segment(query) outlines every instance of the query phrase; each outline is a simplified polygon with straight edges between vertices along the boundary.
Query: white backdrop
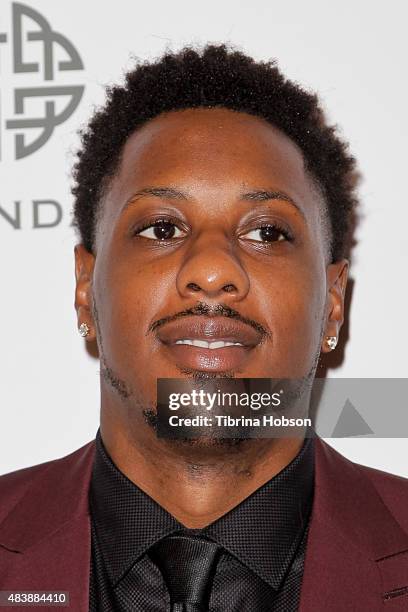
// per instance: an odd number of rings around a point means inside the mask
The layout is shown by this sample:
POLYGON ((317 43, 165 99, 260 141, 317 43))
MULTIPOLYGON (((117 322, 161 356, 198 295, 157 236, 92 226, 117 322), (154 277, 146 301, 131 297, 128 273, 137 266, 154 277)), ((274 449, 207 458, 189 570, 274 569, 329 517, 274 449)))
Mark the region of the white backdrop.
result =
MULTIPOLYGON (((126 0, 116 3, 98 0, 26 0, 24 12, 31 8, 37 12, 36 23, 26 15, 21 18, 21 33, 16 6, 13 20, 11 0, 2 0, 0 7, 0 136, 1 140, 0 191, 1 314, 0 391, 1 418, 0 439, 0 473, 65 455, 95 436, 99 415, 98 363, 87 355, 77 332, 73 301, 74 285, 73 256, 74 234, 70 224, 71 199, 69 177, 72 155, 77 143, 76 131, 104 96, 103 86, 117 81, 133 63, 132 57, 155 58, 166 48, 176 49, 187 43, 231 42, 258 59, 277 58, 282 69, 290 77, 319 92, 331 120, 336 122, 350 142, 364 178, 360 190, 365 212, 351 274, 356 280, 351 312, 350 336, 344 365, 330 374, 339 377, 407 377, 407 330, 408 208, 406 200, 407 70, 406 4, 402 0, 383 3, 364 0, 353 2, 315 0, 286 2, 271 0, 246 2, 231 0, 137 2, 126 0), (53 130, 47 142, 31 154, 16 160, 16 135, 23 135, 25 146, 45 130, 37 120, 45 115, 46 101, 54 100, 57 114, 63 110, 70 98, 47 88, 86 87, 78 108, 53 130), (19 106, 15 99, 16 91, 37 88, 19 106), (83 63, 83 69, 72 61, 72 43, 83 63), (44 53, 44 40, 52 43, 53 57, 44 53), (71 70, 62 69, 71 52, 71 70), (52 31, 62 34, 66 39, 52 35, 52 31), (7 123, 14 120, 24 120, 19 124, 7 123), (48 20, 49 30, 40 18, 48 20)), ((355 461, 408 476, 407 439, 334 439, 330 443, 355 461)))

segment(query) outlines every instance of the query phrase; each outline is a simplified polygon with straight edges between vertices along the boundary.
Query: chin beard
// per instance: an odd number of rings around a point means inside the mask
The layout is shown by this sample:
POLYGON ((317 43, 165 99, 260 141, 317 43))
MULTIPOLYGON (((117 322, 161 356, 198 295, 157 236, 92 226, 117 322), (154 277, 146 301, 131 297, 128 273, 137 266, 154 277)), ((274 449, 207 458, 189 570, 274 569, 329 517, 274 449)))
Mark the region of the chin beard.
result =
MULTIPOLYGON (((201 436, 197 438, 185 437, 187 438, 167 439, 167 441, 175 445, 180 445, 199 448, 221 447, 236 447, 249 440, 246 438, 217 438, 209 436, 201 436)), ((230 379, 235 378, 235 371, 223 371, 211 372, 177 367, 181 374, 198 381, 217 379, 230 379)), ((157 433, 158 429, 158 418, 156 410, 150 409, 142 409, 144 419, 147 425, 157 433)))
MULTIPOLYGON (((184 438, 169 438, 163 439, 169 444, 180 447, 186 448, 186 447, 199 449, 212 448, 231 448, 242 447, 243 445, 254 441, 256 439, 247 437, 241 438, 224 438, 208 436, 202 436, 195 438, 188 437, 184 438)), ((146 424, 157 433, 158 429, 158 419, 157 412, 152 409, 144 409, 142 412, 146 424)))

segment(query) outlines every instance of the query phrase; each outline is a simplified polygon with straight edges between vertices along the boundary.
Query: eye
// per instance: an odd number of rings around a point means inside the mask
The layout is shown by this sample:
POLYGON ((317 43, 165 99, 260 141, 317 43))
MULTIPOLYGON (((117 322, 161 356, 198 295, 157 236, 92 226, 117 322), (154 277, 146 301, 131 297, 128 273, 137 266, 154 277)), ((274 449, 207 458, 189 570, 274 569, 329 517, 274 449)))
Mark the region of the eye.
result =
POLYGON ((278 226, 274 224, 267 224, 255 229, 248 232, 241 237, 246 240, 251 240, 268 243, 282 241, 291 241, 292 238, 287 229, 278 226))
POLYGON ((184 232, 177 227, 173 222, 166 220, 159 220, 135 231, 135 235, 141 236, 141 237, 153 240, 164 241, 169 240, 183 236, 184 232))

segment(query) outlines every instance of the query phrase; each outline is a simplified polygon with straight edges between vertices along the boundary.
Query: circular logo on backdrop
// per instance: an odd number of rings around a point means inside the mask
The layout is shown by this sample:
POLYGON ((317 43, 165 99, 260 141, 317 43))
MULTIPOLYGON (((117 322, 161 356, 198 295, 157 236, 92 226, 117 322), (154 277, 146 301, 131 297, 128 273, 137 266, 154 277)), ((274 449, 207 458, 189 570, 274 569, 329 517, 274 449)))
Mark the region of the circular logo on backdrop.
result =
POLYGON ((53 135, 56 128, 67 120, 79 106, 85 87, 72 74, 85 69, 82 60, 77 50, 71 41, 61 33, 53 29, 46 17, 31 7, 20 3, 12 3, 10 27, 7 32, 0 32, 0 69, 3 83, 0 104, 0 131, 1 141, 0 160, 7 145, 7 151, 11 150, 9 140, 13 141, 12 154, 14 159, 18 160, 33 154, 46 144, 53 135), (25 75, 23 84, 20 80, 21 75, 25 75), (5 79, 5 74, 11 77, 5 79))

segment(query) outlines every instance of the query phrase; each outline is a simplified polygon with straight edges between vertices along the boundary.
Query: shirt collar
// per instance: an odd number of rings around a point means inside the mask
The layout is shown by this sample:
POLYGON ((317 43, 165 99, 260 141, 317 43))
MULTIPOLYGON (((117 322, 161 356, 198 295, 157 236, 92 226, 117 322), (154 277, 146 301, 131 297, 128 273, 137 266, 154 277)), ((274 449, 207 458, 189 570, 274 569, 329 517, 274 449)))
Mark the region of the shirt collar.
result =
POLYGON ((226 514, 203 529, 187 529, 169 513, 123 474, 113 463, 106 450, 99 429, 96 436, 96 450, 90 489, 90 504, 92 517, 108 575, 114 586, 131 566, 156 542, 170 534, 177 532, 200 534, 217 542, 273 588, 278 589, 293 559, 308 522, 313 494, 314 468, 314 438, 306 438, 301 450, 288 466, 226 514))

